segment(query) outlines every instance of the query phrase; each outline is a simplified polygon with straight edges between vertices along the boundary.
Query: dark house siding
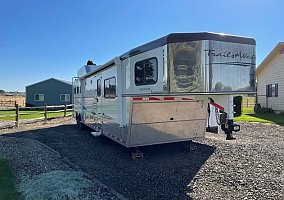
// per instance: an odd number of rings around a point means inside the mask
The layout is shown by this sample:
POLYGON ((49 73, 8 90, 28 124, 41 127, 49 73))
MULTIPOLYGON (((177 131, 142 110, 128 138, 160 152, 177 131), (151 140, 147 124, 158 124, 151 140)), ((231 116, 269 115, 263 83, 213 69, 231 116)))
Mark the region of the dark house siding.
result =
POLYGON ((71 104, 72 102, 72 84, 59 80, 52 78, 47 80, 43 81, 27 86, 26 87, 26 106, 34 106, 53 105, 58 105, 71 104), (70 100, 65 102, 60 101, 60 94, 69 94, 70 98, 70 100), (34 95, 37 94, 43 94, 44 96, 44 101, 35 101, 34 99, 34 95))

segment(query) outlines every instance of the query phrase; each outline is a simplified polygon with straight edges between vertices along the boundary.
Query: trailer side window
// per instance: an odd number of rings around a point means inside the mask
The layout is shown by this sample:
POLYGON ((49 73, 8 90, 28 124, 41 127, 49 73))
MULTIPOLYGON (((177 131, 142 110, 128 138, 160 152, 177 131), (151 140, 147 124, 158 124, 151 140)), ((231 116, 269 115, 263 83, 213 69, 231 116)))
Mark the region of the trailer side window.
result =
POLYGON ((104 82, 104 97, 107 98, 115 98, 116 96, 116 81, 115 77, 111 77, 113 78, 105 79, 104 82))
POLYGON ((158 76, 158 65, 157 58, 152 58, 144 60, 135 63, 135 85, 139 86, 140 85, 147 85, 154 84, 157 82, 158 76))
POLYGON ((97 96, 100 97, 101 95, 101 79, 98 79, 97 82, 97 96))

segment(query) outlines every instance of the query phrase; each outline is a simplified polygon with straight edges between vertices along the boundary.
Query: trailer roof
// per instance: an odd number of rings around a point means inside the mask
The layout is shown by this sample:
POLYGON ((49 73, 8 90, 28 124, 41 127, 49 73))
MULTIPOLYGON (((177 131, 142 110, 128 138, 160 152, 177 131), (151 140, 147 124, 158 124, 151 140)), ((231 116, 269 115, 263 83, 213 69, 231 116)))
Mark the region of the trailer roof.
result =
POLYGON ((141 53, 153 49, 160 47, 166 44, 172 43, 185 42, 192 41, 209 40, 220 41, 236 43, 247 44, 255 45, 256 43, 254 39, 252 38, 245 37, 232 35, 229 35, 221 33, 201 32, 199 33, 172 33, 168 35, 145 44, 130 50, 119 57, 123 60, 127 58, 141 53))

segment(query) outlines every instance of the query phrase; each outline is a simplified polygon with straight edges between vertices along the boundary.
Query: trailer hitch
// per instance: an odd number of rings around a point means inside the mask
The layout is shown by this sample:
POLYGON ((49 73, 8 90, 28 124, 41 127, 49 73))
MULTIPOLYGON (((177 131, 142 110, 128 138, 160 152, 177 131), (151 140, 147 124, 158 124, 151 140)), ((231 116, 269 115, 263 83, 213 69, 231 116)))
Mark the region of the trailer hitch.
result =
POLYGON ((240 125, 234 123, 233 119, 229 119, 227 118, 227 114, 226 112, 222 112, 221 114, 220 112, 220 119, 221 129, 225 132, 226 136, 226 140, 234 140, 235 138, 233 136, 233 132, 237 132, 240 131, 240 125))
MULTIPOLYGON (((220 120, 218 124, 220 125, 222 130, 225 132, 226 136, 226 140, 234 140, 235 138, 233 136, 233 132, 237 132, 240 131, 240 125, 234 123, 233 119, 228 119, 227 113, 224 111, 224 107, 214 102, 215 101, 211 98, 209 98, 209 104, 213 105, 213 106, 219 110, 219 120, 220 120)), ((209 106, 208 107, 209 109, 209 106)))

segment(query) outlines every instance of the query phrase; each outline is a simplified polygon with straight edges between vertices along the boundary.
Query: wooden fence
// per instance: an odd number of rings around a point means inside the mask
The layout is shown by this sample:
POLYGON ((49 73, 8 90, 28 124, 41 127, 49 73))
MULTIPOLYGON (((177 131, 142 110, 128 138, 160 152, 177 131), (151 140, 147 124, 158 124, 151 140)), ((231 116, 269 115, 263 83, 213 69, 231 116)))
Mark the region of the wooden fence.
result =
POLYGON ((256 102, 256 101, 255 97, 243 97, 242 102, 242 107, 254 107, 256 102))
POLYGON ((17 103, 16 101, 10 100, 0 100, 0 107, 4 107, 6 108, 9 107, 7 108, 14 107, 15 107, 17 103))
POLYGON ((33 120, 36 119, 41 119, 46 120, 50 118, 65 117, 73 114, 74 113, 70 114, 70 110, 71 111, 73 112, 74 108, 73 104, 65 105, 50 106, 44 105, 46 106, 32 107, 28 107, 20 108, 16 101, 12 101, 14 102, 3 102, 3 105, 6 105, 7 108, 2 108, 0 111, 4 112, 5 113, 4 114, 0 114, 0 120, 1 122, 1 118, 10 118, 7 120, 12 121, 14 121, 16 127, 19 127, 21 115, 43 115, 43 117, 39 117, 31 118, 29 118, 33 120), (61 117, 60 115, 54 116, 54 113, 58 113, 62 113, 61 117), (52 113, 53 113, 52 117, 48 115, 52 113), (5 112, 6 112, 9 111, 6 115, 5 112), (7 106, 7 105, 11 105, 9 106, 7 106))
POLYGON ((1 109, 3 107, 13 107, 16 100, 17 104, 21 107, 24 107, 25 105, 25 97, 23 96, 14 96, 0 95, 0 105, 1 109))

